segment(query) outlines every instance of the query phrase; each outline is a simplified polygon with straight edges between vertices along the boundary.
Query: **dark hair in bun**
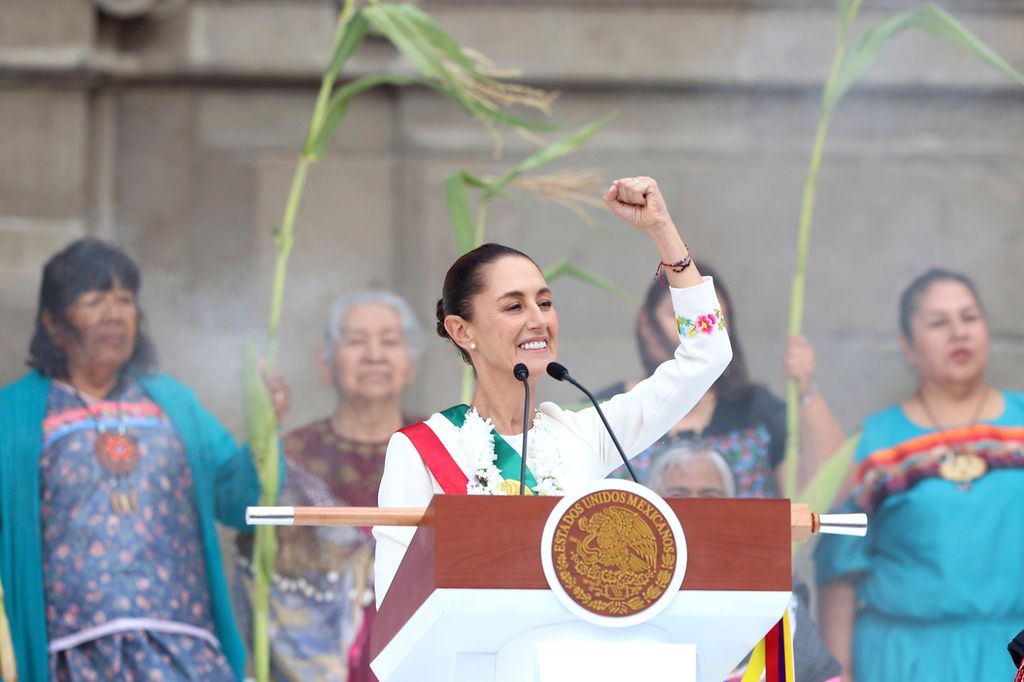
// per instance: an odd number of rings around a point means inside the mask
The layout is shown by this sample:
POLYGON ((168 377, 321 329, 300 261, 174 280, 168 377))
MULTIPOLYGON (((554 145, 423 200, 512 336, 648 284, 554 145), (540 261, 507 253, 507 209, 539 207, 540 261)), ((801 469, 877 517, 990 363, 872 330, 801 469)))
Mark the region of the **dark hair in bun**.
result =
MULTIPOLYGON (((485 285, 483 273, 484 267, 504 257, 513 256, 521 257, 534 262, 530 257, 516 249, 496 243, 486 243, 464 254, 453 263, 446 274, 443 286, 442 297, 437 301, 436 312, 436 331, 441 338, 452 340, 444 326, 444 320, 449 315, 455 315, 467 320, 473 320, 472 298, 483 290, 485 285)), ((458 350, 465 363, 472 364, 468 353, 456 344, 458 350)))

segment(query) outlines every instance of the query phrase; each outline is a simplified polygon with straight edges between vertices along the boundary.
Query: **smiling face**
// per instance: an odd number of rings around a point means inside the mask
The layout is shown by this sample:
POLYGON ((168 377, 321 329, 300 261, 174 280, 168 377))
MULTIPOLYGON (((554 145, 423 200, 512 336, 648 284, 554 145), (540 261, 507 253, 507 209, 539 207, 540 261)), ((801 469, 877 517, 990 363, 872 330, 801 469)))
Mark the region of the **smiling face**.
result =
POLYGON ((69 372, 84 371, 93 372, 100 370, 114 374, 118 373, 130 360, 134 351, 138 328, 139 314, 135 293, 125 288, 115 279, 110 290, 89 290, 77 296, 70 306, 65 310, 64 317, 70 329, 58 324, 44 312, 44 322, 55 345, 66 353, 69 372))
POLYGON ((548 364, 556 359, 559 324, 551 292, 543 275, 531 260, 517 256, 505 256, 485 266, 483 273, 484 287, 472 299, 472 320, 450 317, 458 321, 453 337, 460 346, 469 351, 478 377, 482 379, 490 374, 511 374, 513 367, 521 362, 527 365, 531 377, 543 376, 548 364))
POLYGON ((412 355, 406 341, 399 313, 391 306, 382 302, 368 302, 352 306, 346 311, 341 321, 338 339, 333 348, 333 371, 328 375, 342 400, 375 400, 397 398, 413 381, 415 376, 412 355))
POLYGON ((970 290, 960 282, 941 279, 928 287, 920 296, 910 322, 912 339, 902 338, 902 344, 906 358, 917 372, 923 384, 966 384, 982 380, 987 366, 989 342, 989 333, 984 314, 977 300, 970 290))

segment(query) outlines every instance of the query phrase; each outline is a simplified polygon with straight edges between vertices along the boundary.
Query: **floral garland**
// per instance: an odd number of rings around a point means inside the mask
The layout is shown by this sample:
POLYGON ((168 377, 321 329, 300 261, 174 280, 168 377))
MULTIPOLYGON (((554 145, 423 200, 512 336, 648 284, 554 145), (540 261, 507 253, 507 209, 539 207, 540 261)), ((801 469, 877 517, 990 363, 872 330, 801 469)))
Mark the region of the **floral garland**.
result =
MULTIPOLYGON (((477 495, 504 495, 515 494, 519 489, 512 490, 495 463, 497 457, 494 448, 494 430, 491 420, 482 418, 474 407, 466 413, 464 424, 459 429, 460 435, 458 446, 464 461, 468 463, 472 470, 466 494, 477 495)), ((533 489, 534 493, 540 495, 560 495, 563 491, 559 481, 562 477, 562 462, 554 433, 551 429, 550 418, 537 410, 534 417, 528 447, 527 463, 537 482, 533 489)))

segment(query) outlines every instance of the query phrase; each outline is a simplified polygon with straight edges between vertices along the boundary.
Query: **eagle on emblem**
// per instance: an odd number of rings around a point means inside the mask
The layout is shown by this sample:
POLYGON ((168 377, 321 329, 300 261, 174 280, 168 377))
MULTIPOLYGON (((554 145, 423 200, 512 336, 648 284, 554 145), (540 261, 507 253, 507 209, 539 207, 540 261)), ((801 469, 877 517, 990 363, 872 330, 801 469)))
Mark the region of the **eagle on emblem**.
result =
POLYGON ((651 529, 636 512, 624 507, 611 506, 590 516, 579 519, 579 528, 588 534, 578 542, 577 549, 586 561, 631 572, 640 572, 653 569, 657 564, 657 541, 651 529))

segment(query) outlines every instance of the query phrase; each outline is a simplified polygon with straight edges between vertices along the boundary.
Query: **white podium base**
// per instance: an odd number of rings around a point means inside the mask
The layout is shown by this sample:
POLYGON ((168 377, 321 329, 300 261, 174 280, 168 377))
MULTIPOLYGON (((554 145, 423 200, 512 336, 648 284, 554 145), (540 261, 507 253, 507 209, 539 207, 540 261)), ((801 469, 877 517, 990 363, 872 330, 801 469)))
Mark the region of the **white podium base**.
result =
POLYGON ((591 682, 622 682, 626 680, 642 680, 646 682, 696 682, 696 647, 691 644, 665 644, 640 642, 632 644, 560 643, 545 643, 539 646, 538 682, 574 682, 582 679, 591 682))
MULTIPOLYGON (((662 651, 675 660, 675 680, 721 681, 780 618, 791 596, 789 591, 684 591, 657 617, 642 625, 626 628, 603 628, 581 622, 568 612, 548 590, 496 590, 436 589, 372 663, 372 668, 381 682, 514 682, 607 678, 581 674, 580 664, 589 656, 574 657, 571 677, 554 677, 561 669, 552 652, 568 646, 586 647, 596 643, 610 653, 608 642, 617 642, 614 655, 601 655, 601 663, 611 666, 618 659, 629 665, 630 675, 614 679, 661 680, 656 675, 637 672, 641 659, 631 647, 648 645, 685 646, 662 651), (687 677, 680 674, 695 656, 696 675, 687 677)), ((650 653, 660 661, 662 653, 650 653)))

